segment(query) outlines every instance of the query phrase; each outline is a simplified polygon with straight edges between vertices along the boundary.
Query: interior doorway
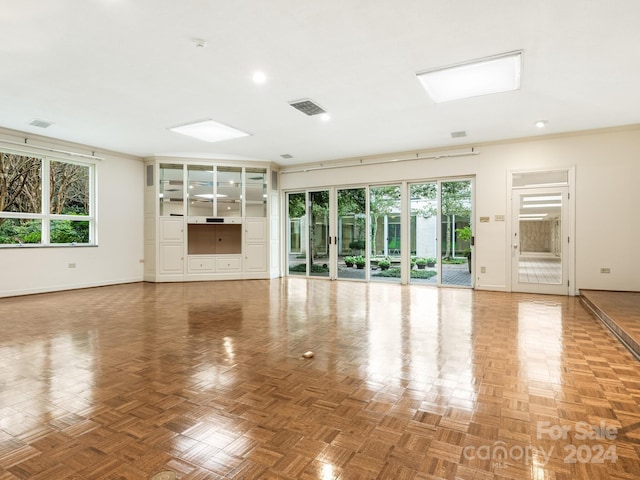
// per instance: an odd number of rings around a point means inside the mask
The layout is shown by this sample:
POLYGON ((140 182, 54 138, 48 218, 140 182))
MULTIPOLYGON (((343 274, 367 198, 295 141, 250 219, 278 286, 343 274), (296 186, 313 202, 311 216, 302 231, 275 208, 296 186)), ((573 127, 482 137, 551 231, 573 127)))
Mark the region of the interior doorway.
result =
POLYGON ((565 295, 570 294, 570 274, 573 263, 571 243, 572 208, 571 204, 568 172, 554 172, 534 172, 528 181, 525 174, 519 174, 512 189, 511 222, 511 290, 518 292, 556 294, 565 295))

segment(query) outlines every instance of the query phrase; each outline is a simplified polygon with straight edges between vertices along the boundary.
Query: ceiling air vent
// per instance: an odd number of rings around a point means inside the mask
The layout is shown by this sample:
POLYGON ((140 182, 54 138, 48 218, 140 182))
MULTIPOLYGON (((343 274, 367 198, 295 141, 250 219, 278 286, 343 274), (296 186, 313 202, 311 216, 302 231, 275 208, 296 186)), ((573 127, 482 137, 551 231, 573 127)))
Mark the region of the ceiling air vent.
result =
POLYGON ((451 132, 451 137, 454 138, 460 138, 468 136, 466 131, 457 131, 455 132, 451 132))
POLYGON ((280 154, 281 158, 286 159, 292 159, 293 157, 292 155, 288 154, 282 154, 281 156, 280 154))
POLYGON ((327 113, 324 109, 309 99, 298 100, 289 102, 290 105, 305 114, 310 116, 320 114, 327 113))
POLYGON ((42 120, 34 119, 31 123, 30 121, 30 125, 35 126, 41 128, 47 128, 54 124, 51 122, 46 121, 42 120))

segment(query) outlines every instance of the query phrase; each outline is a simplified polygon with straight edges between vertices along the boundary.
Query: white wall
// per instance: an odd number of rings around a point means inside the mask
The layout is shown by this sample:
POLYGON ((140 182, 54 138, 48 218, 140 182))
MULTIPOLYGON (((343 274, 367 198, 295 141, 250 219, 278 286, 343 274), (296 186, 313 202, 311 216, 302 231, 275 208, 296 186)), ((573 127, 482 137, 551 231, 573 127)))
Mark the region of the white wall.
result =
MULTIPOLYGON (((640 223, 634 195, 640 178, 640 127, 624 128, 477 146, 478 156, 421 160, 284 174, 280 178, 282 191, 336 185, 360 185, 475 175, 475 266, 486 266, 486 273, 477 275, 476 288, 508 291, 510 287, 510 220, 507 215, 510 193, 507 189, 509 172, 516 170, 575 167, 575 216, 576 288, 640 291, 640 257, 638 250, 640 223), (490 223, 479 223, 479 216, 490 216, 490 223), (505 215, 505 222, 495 222, 495 215, 505 215), (611 268, 610 274, 599 273, 602 267, 611 268)), ((106 158, 98 164, 98 247, 24 248, 0 248, 0 297, 5 296, 139 281, 143 279, 143 177, 143 162, 121 155, 96 153, 106 158), (76 263, 76 269, 68 269, 68 263, 76 263)), ((88 147, 57 142, 57 147, 75 151, 89 151, 88 147)), ((0 130, 0 140, 11 137, 0 130)))
MULTIPOLYGON (((139 160, 116 155, 96 152, 98 156, 105 156, 104 160, 97 162, 98 198, 98 247, 42 247, 0 248, 0 297, 139 281, 143 279, 143 264, 139 262, 143 257, 143 163, 139 160), (76 269, 68 268, 69 263, 76 263, 76 269)), ((79 152, 86 152, 88 147, 57 142, 56 148, 79 152)))
POLYGON ((420 160, 381 164, 359 166, 283 174, 281 180, 282 191, 334 185, 357 185, 475 175, 475 266, 486 266, 486 273, 476 275, 476 288, 510 291, 510 231, 508 179, 511 171, 575 167, 576 176, 575 183, 575 289, 596 289, 640 291, 640 255, 637 250, 640 239, 640 223, 634 193, 640 181, 640 127, 633 127, 537 138, 477 146, 478 156, 420 160), (611 274, 599 273, 602 267, 611 268, 611 274), (488 223, 479 223, 480 216, 491 218, 488 223), (505 221, 495 221, 495 215, 505 215, 505 221))

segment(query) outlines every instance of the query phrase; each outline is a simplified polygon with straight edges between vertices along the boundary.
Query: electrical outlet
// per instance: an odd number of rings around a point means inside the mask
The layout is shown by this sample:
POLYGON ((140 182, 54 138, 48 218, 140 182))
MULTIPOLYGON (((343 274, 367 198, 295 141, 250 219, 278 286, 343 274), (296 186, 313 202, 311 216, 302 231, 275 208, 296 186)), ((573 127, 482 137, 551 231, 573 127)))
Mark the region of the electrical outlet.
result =
POLYGON ((68 266, 68 268, 76 268, 76 263, 69 263, 68 266))
POLYGON ((486 266, 481 266, 480 269, 481 273, 486 273, 486 266))
POLYGON ((607 267, 604 267, 600 268, 600 273, 605 274, 609 274, 611 273, 611 269, 607 267))

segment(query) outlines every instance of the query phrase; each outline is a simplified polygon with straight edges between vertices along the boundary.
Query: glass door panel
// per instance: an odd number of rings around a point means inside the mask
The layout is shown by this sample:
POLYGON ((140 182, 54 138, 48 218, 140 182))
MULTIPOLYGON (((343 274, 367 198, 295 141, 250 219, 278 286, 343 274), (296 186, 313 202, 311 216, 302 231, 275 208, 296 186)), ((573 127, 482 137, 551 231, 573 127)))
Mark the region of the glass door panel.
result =
POLYGON ((238 167, 218 167, 217 172, 217 186, 216 190, 217 212, 217 217, 240 217, 242 214, 241 206, 242 182, 242 169, 238 167))
POLYGON ((370 229, 369 260, 372 270, 370 280, 401 283, 401 235, 402 229, 400 224, 401 212, 401 191, 398 185, 378 186, 370 187, 369 194, 370 229), (389 262, 391 268, 384 270, 380 267, 380 261, 389 262))
POLYGON ((189 165, 187 174, 188 180, 188 216, 212 216, 214 211, 214 176, 213 167, 209 166, 203 166, 189 165))
POLYGON ((437 285, 438 275, 438 261, 437 228, 438 224, 437 199, 437 182, 414 184, 410 185, 410 233, 411 267, 410 283, 437 285))
POLYGON ((367 233, 366 210, 366 188, 357 188, 353 189, 341 189, 337 191, 338 224, 337 247, 338 262, 337 279, 353 279, 366 280, 366 271, 362 262, 366 257, 366 241, 367 233))
POLYGON ((568 291, 567 281, 569 272, 566 267, 567 241, 562 241, 568 237, 564 232, 567 222, 565 217, 567 209, 565 205, 568 195, 568 187, 558 187, 554 188, 545 188, 514 190, 512 211, 513 215, 512 224, 514 228, 512 234, 512 291, 559 294, 566 295, 568 291))
POLYGON ((472 213, 471 180, 457 180, 440 182, 441 236, 440 242, 441 254, 440 263, 441 285, 472 286, 471 271, 472 267, 471 246, 471 223, 472 213))
POLYGON ((246 168, 245 185, 245 204, 247 217, 267 217, 267 173, 266 169, 254 168, 246 168))
POLYGON ((307 275, 306 257, 307 251, 307 236, 306 193, 289 193, 287 196, 287 220, 288 224, 287 237, 287 270, 290 275, 307 275))
POLYGON ((329 236, 329 190, 309 192, 309 214, 310 218, 308 235, 309 241, 309 250, 310 254, 307 258, 310 276, 319 277, 329 277, 330 270, 329 247, 330 243, 329 236))
POLYGON ((184 215, 184 193, 183 170, 183 166, 175 164, 160 164, 159 198, 160 216, 180 216, 184 215))

